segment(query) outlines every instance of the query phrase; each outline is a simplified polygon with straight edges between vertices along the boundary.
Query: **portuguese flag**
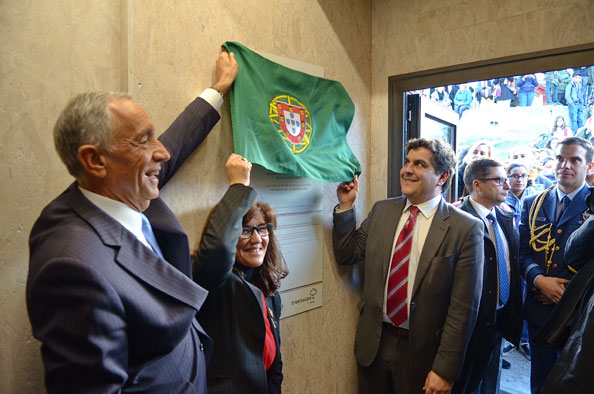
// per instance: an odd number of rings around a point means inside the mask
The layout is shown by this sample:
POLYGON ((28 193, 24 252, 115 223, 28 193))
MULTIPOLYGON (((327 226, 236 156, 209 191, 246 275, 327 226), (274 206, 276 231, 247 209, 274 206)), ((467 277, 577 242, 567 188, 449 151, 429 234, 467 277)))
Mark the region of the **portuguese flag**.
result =
POLYGON ((316 77, 290 69, 268 60, 236 42, 227 42, 223 45, 229 52, 233 52, 239 65, 238 75, 230 91, 230 99, 234 146, 234 151, 250 161, 261 165, 274 172, 310 178, 328 182, 351 181, 355 174, 361 174, 361 166, 347 144, 346 135, 354 116, 354 104, 340 82, 316 77))

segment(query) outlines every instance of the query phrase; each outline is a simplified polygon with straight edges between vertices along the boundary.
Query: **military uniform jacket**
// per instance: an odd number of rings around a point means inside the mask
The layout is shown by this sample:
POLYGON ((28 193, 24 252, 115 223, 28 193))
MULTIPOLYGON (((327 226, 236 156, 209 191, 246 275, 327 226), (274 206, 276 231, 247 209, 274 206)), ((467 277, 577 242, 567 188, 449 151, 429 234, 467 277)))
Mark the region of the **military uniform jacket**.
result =
MULTIPOLYGON (((520 228, 520 266, 528 287, 524 308, 524 316, 527 321, 538 326, 542 326, 554 307, 554 303, 546 305, 539 302, 534 298, 534 293, 538 292, 533 283, 537 275, 543 275, 571 279, 574 274, 572 270, 578 270, 584 262, 577 261, 575 265, 570 268, 566 263, 563 253, 567 242, 572 233, 580 227, 588 217, 585 199, 589 193, 588 187, 584 185, 571 202, 563 216, 556 220, 557 204, 557 192, 555 188, 527 198, 523 204, 520 228), (531 237, 530 232, 529 214, 535 200, 545 192, 547 193, 539 210, 535 212, 535 225, 538 229, 541 225, 545 229, 550 227, 550 237, 555 240, 551 262, 548 267, 545 258, 545 251, 536 251, 529 245, 531 237)), ((546 240, 547 235, 543 234, 539 239, 546 240)), ((534 232, 540 233, 542 229, 534 232)), ((543 246, 539 242, 538 247, 543 246)))

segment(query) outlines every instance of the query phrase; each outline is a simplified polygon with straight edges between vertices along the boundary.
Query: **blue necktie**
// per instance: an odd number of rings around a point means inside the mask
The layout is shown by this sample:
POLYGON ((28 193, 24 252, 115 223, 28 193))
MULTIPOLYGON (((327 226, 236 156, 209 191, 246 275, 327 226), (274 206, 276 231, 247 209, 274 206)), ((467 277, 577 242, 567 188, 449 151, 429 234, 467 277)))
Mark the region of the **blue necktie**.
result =
POLYGON ((499 288, 500 300, 501 306, 505 305, 509 297, 510 287, 506 261, 504 251, 502 245, 502 241, 499 230, 499 226, 492 213, 488 213, 487 218, 493 223, 493 227, 496 239, 498 268, 499 278, 499 288))
POLYGON ((146 239, 151 246, 154 252, 160 257, 164 260, 164 257, 160 249, 156 239, 153 232, 152 228, 148 220, 145 215, 141 213, 142 221, 142 231, 146 239))
POLYGON ((557 219, 557 223, 561 219, 564 213, 567 209, 569 206, 571 202, 570 198, 566 195, 565 195, 562 200, 562 208, 557 219))

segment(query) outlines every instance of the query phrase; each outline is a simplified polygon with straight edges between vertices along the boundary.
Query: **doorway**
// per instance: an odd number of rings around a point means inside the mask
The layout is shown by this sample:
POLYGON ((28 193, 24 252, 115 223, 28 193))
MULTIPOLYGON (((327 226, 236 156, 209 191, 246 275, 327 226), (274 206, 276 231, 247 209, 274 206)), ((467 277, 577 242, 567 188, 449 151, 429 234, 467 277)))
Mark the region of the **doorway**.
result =
POLYGON ((387 181, 388 197, 395 197, 401 194, 399 179, 399 169, 403 166, 404 154, 404 143, 408 140, 419 136, 420 124, 417 118, 412 118, 408 108, 407 98, 408 92, 442 86, 455 85, 476 81, 480 81, 539 72, 586 66, 591 65, 594 58, 594 43, 585 45, 490 60, 389 77, 388 106, 388 177, 387 181))
MULTIPOLYGON (((562 113, 568 119, 567 106, 547 105, 546 95, 536 93, 534 107, 513 106, 511 102, 506 105, 486 102, 472 107, 460 114, 453 109, 445 110, 430 99, 433 88, 450 86, 464 84, 474 89, 473 95, 492 81, 510 78, 512 86, 522 75, 537 74, 539 82, 543 81, 544 72, 579 68, 592 65, 594 57, 594 44, 481 62, 391 77, 389 81, 389 102, 388 197, 400 196, 399 171, 403 164, 405 141, 419 137, 438 138, 447 142, 459 153, 465 147, 478 140, 496 140, 500 161, 505 162, 504 157, 513 145, 523 143, 530 144, 542 134, 549 132, 553 119, 562 113), (480 129, 488 134, 468 133, 469 125, 480 129), (533 123, 519 126, 516 120, 522 117, 533 123), (534 136, 517 130, 534 129, 534 136), (504 133, 508 134, 500 141, 493 137, 504 133)), ((512 364, 512 369, 503 371, 500 390, 505 393, 529 393, 530 363, 519 349, 508 353, 506 357, 512 364)), ((448 201, 453 202, 462 192, 455 187, 460 184, 454 180, 447 196, 448 201)), ((589 116, 586 108, 584 120, 589 116)))

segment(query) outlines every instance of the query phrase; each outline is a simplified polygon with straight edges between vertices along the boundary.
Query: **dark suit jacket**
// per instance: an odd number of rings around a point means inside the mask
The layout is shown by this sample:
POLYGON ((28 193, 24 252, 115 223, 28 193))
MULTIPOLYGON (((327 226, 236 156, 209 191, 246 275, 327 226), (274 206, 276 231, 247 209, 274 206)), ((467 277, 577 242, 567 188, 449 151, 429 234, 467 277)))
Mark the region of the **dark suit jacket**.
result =
POLYGON ((564 252, 565 260, 567 264, 573 267, 579 267, 594 257, 594 217, 591 213, 589 217, 576 231, 572 233, 566 244, 564 252))
POLYGON ((594 372, 594 287, 591 274, 594 270, 594 216, 590 216, 588 220, 583 225, 571 235, 565 250, 565 257, 568 263, 580 261, 584 265, 575 278, 577 279, 584 274, 588 275, 587 281, 582 281, 583 286, 573 287, 578 284, 573 279, 554 312, 565 312, 558 309, 567 297, 576 299, 581 298, 576 304, 577 308, 573 312, 575 316, 575 323, 558 359, 544 384, 542 392, 546 394, 557 393, 588 393, 592 392, 591 383, 591 378, 594 372))
MULTIPOLYGON (((205 365, 212 344, 194 317, 206 298, 207 292, 192 281, 188 238, 174 214, 160 198, 153 200, 146 213, 166 260, 161 259, 115 220, 84 197, 74 182, 70 187, 46 207, 33 227, 30 238, 30 263, 27 284, 27 305, 34 336, 41 341, 46 385, 48 393, 110 393, 115 392, 172 393, 206 393, 205 365)), ((219 119, 217 111, 199 97, 187 107, 160 139, 171 154, 171 161, 162 164, 159 186, 163 186, 204 138, 219 119)))
POLYGON ((209 290, 209 295, 198 315, 198 319, 213 340, 214 346, 213 356, 207 370, 208 382, 208 393, 213 394, 275 394, 281 392, 282 374, 282 363, 280 350, 279 320, 281 309, 280 297, 277 292, 271 297, 266 297, 266 306, 262 302, 262 292, 248 281, 231 272, 235 261, 237 242, 242 229, 242 219, 257 196, 254 190, 241 184, 235 184, 230 187, 211 217, 197 255, 194 260, 194 278, 197 283, 209 290), (265 335, 265 327, 264 314, 268 318, 276 343, 276 355, 273 363, 267 372, 264 365, 263 354, 265 335))
MULTIPOLYGON (((410 332, 409 343, 410 348, 411 384, 415 391, 421 391, 428 373, 432 370, 442 377, 454 381, 460 373, 466 349, 477 315, 482 285, 483 257, 483 222, 441 200, 438 206, 420 257, 411 297, 409 321, 410 332)), ((382 310, 384 291, 396 228, 406 203, 404 196, 377 202, 368 216, 357 230, 354 210, 334 214, 334 227, 333 236, 335 256, 338 264, 363 264, 364 278, 360 313, 355 340, 355 358, 361 366, 369 366, 375 358, 378 351, 382 329, 382 310)))
MULTIPOLYGON (((583 310, 572 331, 559 356, 547 378, 542 388, 542 394, 548 394, 566 393, 577 394, 592 394, 591 379, 594 373, 594 312, 594 289, 590 286, 586 290, 582 306, 583 310)), ((592 264, 591 260, 586 264, 592 264)), ((591 266, 587 268, 591 271, 591 266)))
MULTIPOLYGON (((498 276, 497 248, 495 242, 491 238, 486 227, 484 227, 484 254, 483 287, 477 321, 468 348, 465 361, 483 365, 487 364, 496 343, 496 330, 499 330, 506 339, 518 347, 522 328, 522 288, 518 262, 519 246, 519 236, 513 225, 513 214, 506 212, 496 207, 496 218, 506 238, 509 247, 510 269, 510 296, 505 306, 497 312, 498 276)), ((480 219, 478 214, 467 196, 459 208, 480 219)))
MULTIPOLYGON (((530 239, 529 218, 529 213, 534 202, 542 193, 526 198, 522 210, 522 216, 519 229, 520 235, 520 265, 528 287, 524 308, 524 316, 527 321, 537 326, 542 326, 554 308, 554 304, 543 304, 537 301, 533 295, 537 290, 534 285, 534 279, 539 274, 567 279, 571 279, 574 275, 568 267, 563 254, 566 243, 572 233, 580 227, 586 219, 584 214, 587 210, 585 199, 589 193, 588 187, 584 186, 575 197, 559 221, 556 220, 557 198, 556 187, 548 191, 540 209, 536 215, 536 226, 543 226, 551 224, 551 238, 555 238, 555 250, 553 255, 552 264, 547 275, 546 268, 545 251, 535 252, 529 244, 530 239)), ((578 270, 585 261, 576 261, 573 269, 578 270)))

